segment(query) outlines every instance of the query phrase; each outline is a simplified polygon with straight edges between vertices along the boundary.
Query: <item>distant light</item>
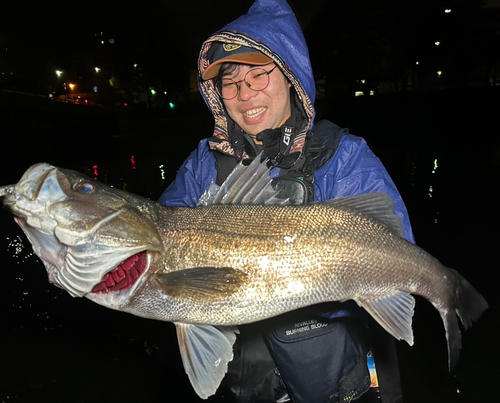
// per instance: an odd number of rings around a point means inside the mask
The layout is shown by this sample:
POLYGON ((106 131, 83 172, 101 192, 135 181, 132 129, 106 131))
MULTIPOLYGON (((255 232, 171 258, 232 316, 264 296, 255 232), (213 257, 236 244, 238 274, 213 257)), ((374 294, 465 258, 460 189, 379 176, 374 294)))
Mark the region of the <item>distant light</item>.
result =
POLYGON ((152 95, 154 95, 152 96, 156 95, 156 91, 155 90, 151 88, 150 90, 152 95))
POLYGON ((436 158, 434 161, 434 166, 432 172, 432 174, 435 174, 437 170, 438 166, 438 161, 436 158))
POLYGON ((98 87, 96 86, 94 86, 93 89, 94 92, 98 92, 98 87))
POLYGON ((355 91, 355 95, 356 97, 360 96, 364 96, 364 92, 362 91, 355 91))
POLYGON ((55 72, 58 77, 60 77, 62 75, 63 71, 59 70, 56 70, 55 72))
POLYGON ((441 76, 442 75, 442 71, 437 71, 438 76, 441 76))
POLYGON ((74 90, 76 85, 73 83, 69 83, 68 85, 71 90, 74 90))
POLYGON ((447 14, 451 13, 453 11, 450 9, 446 9, 443 11, 447 14))
POLYGON ((96 73, 98 73, 101 69, 98 67, 96 67, 94 68, 96 73))
POLYGON ((170 109, 174 109, 175 108, 175 104, 174 104, 171 102, 169 102, 169 105, 170 109))
POLYGON ((436 41, 435 44, 437 46, 439 46, 441 43, 442 42, 436 41))
POLYGON ((418 62, 417 60, 416 65, 419 65, 419 61, 418 62))

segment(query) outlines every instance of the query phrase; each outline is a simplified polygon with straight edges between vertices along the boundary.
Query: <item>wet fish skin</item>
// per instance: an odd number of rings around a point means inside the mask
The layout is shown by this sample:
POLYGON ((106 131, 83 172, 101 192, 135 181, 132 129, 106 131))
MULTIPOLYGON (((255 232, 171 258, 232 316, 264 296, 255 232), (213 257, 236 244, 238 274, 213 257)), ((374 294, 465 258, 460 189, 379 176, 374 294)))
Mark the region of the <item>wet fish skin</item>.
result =
POLYGON ((477 291, 455 271, 446 268, 425 251, 403 239, 400 222, 392 210, 392 201, 387 195, 377 194, 364 195, 301 206, 251 205, 211 205, 193 208, 167 208, 149 200, 95 182, 76 172, 41 164, 30 168, 17 185, 0 188, 3 203, 14 215, 47 268, 49 280, 75 296, 84 296, 104 306, 149 318, 175 322, 185 369, 197 393, 204 398, 214 393, 231 359, 237 325, 260 320, 305 306, 327 301, 354 300, 371 314, 379 324, 395 337, 413 343, 411 321, 415 302, 411 294, 423 296, 435 306, 443 319, 448 345, 450 369, 456 365, 461 345, 461 338, 457 315, 466 329, 487 309, 487 303, 477 291), (147 251, 147 265, 136 284, 120 292, 95 293, 91 290, 104 276, 129 257, 147 251), (208 351, 202 347, 210 339, 216 347, 208 351))

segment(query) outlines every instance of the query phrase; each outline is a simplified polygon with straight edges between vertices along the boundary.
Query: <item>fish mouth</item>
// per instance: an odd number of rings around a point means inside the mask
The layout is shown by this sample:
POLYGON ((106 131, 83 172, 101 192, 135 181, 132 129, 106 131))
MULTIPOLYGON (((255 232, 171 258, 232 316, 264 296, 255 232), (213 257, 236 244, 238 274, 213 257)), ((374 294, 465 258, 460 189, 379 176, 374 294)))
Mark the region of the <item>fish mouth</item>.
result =
POLYGON ((148 265, 148 260, 147 251, 142 251, 131 256, 118 265, 118 266, 104 275, 101 281, 93 287, 91 293, 98 294, 123 291, 129 289, 135 285, 146 270, 148 265))

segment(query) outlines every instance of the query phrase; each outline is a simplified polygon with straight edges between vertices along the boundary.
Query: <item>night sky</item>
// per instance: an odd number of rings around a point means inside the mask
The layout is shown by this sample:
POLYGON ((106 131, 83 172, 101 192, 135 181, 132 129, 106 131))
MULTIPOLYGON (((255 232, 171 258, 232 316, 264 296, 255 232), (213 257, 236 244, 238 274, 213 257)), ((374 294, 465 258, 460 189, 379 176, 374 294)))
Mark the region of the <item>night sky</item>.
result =
POLYGON ((252 1, 241 1, 235 2, 230 0, 177 2, 154 0, 149 0, 133 3, 95 1, 73 2, 52 0, 45 2, 30 2, 28 7, 25 2, 10 2, 1 6, 0 19, 0 42, 3 54, 7 51, 10 55, 15 54, 15 60, 21 60, 27 64, 14 66, 25 72, 35 70, 36 65, 47 62, 55 66, 64 65, 72 54, 79 49, 85 49, 94 38, 95 33, 102 32, 114 38, 116 46, 124 46, 140 38, 146 43, 154 43, 172 57, 187 65, 191 63, 194 68, 198 51, 203 40, 216 30, 231 20, 246 12, 252 1), (167 51, 168 47, 178 52, 167 51))
MULTIPOLYGON (((2 62, 8 61, 8 67, 21 74, 44 74, 42 70, 62 68, 67 65, 71 55, 88 48, 95 39, 94 33, 103 32, 114 38, 117 47, 123 46, 132 49, 140 48, 142 43, 144 49, 161 58, 167 58, 189 68, 194 68, 201 43, 212 33, 247 11, 254 0, 235 1, 231 0, 189 1, 144 0, 140 2, 130 3, 91 0, 83 2, 72 2, 61 0, 53 0, 41 2, 29 2, 19 1, 2 2, 0 9, 0 67, 5 70, 2 62)), ((307 29, 311 19, 326 0, 290 0, 289 2, 303 28, 307 29)), ((500 8, 500 0, 484 0, 485 6, 500 8)), ((331 16, 332 21, 340 16, 331 16)))

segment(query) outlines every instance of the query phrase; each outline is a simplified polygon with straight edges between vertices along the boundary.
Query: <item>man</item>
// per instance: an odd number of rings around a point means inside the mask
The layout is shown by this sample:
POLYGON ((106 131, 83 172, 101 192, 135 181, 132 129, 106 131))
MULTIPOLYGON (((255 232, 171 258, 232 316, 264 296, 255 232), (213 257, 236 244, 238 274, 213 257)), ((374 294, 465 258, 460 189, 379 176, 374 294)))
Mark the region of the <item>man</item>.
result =
MULTIPOLYGON (((414 241, 405 206, 392 180, 380 161, 371 151, 363 139, 352 135, 330 122, 324 121, 313 124, 315 115, 314 104, 315 86, 306 43, 296 18, 285 0, 257 0, 248 12, 208 38, 202 46, 198 64, 200 90, 215 119, 214 136, 203 140, 182 165, 175 180, 158 200, 168 206, 194 206, 212 182, 222 183, 239 161, 247 162, 257 157, 262 151, 275 167, 271 172, 277 187, 296 204, 372 192, 385 192, 393 198, 395 212, 401 218, 406 239, 414 241)), ((367 354, 378 342, 369 341, 367 329, 368 320, 362 310, 347 304, 332 303, 294 312, 253 325, 242 326, 235 351, 235 358, 226 377, 226 385, 240 401, 255 401, 332 402, 361 398, 366 400, 370 382, 367 366, 367 354)), ((379 378, 387 378, 393 389, 384 395, 384 385, 381 379, 382 403, 400 400, 397 368, 393 359, 388 371, 379 371, 379 378)), ((391 346, 382 342, 385 350, 392 354, 391 346)), ((375 350, 376 364, 384 362, 385 358, 379 361, 375 350)))

